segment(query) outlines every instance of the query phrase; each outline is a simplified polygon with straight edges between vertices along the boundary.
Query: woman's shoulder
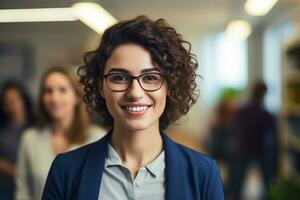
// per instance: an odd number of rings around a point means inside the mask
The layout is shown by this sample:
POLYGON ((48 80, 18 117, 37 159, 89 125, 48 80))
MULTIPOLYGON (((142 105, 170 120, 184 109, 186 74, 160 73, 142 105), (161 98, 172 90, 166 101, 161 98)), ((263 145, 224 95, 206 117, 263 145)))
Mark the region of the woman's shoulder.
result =
POLYGON ((47 132, 47 128, 30 127, 26 129, 25 129, 22 135, 22 139, 20 139, 24 142, 28 142, 32 143, 32 142, 40 140, 42 138, 44 138, 48 131, 47 132))
POLYGON ((43 193, 43 199, 48 199, 44 197, 49 195, 51 192, 51 195, 55 193, 65 199, 72 199, 65 197, 69 195, 73 195, 78 192, 79 185, 81 176, 82 176, 85 164, 91 152, 96 153, 94 146, 101 151, 101 144, 99 149, 99 141, 97 141, 70 151, 57 155, 53 161, 50 168, 47 178, 43 193))
POLYGON ((92 151, 99 150, 99 151, 103 150, 106 146, 105 147, 105 143, 101 142, 103 141, 101 137, 101 139, 77 148, 64 153, 59 154, 56 158, 57 162, 61 162, 71 164, 74 162, 77 163, 85 160, 91 150, 92 151))
POLYGON ((203 171, 211 171, 211 169, 216 167, 216 163, 214 159, 205 154, 194 150, 188 147, 181 144, 175 143, 178 148, 178 149, 183 160, 194 168, 202 169, 200 170, 203 171))
POLYGON ((80 163, 80 160, 85 158, 90 150, 90 149, 94 144, 95 143, 91 143, 73 150, 63 153, 57 155, 55 160, 60 163, 60 162, 65 163, 71 163, 75 161, 77 162, 79 161, 80 163))
POLYGON ((99 148, 98 149, 100 140, 75 149, 67 152, 63 153, 57 155, 52 163, 51 168, 51 170, 57 173, 64 174, 68 174, 68 177, 71 177, 76 176, 81 173, 82 168, 87 159, 90 154, 91 151, 95 151, 95 147, 98 148, 96 149, 101 151, 101 145, 99 150, 99 148))

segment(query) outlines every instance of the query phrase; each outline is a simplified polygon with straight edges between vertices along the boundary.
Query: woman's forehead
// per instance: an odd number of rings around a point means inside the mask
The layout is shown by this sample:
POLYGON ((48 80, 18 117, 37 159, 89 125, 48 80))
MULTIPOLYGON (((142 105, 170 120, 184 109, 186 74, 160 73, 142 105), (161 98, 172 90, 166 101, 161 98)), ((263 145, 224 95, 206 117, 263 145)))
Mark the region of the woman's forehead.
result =
POLYGON ((113 70, 114 68, 126 70, 129 72, 134 73, 140 73, 144 70, 146 70, 150 68, 156 68, 158 69, 157 65, 154 64, 152 60, 151 55, 146 49, 138 45, 134 44, 125 44, 116 48, 112 53, 110 57, 107 61, 106 63, 105 72, 107 72, 113 70))
POLYGON ((46 78, 45 76, 44 84, 45 86, 49 86, 64 85, 69 86, 71 85, 71 81, 69 79, 66 75, 59 72, 52 72, 54 73, 50 73, 46 78))

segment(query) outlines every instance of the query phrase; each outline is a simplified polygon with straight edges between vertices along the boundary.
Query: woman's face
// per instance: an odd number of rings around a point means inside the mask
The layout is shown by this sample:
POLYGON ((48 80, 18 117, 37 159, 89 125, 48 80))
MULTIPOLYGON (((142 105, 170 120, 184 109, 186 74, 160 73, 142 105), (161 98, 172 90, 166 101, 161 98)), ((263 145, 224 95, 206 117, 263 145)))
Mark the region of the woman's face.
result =
POLYGON ((11 88, 6 91, 4 95, 4 106, 3 106, 5 110, 10 117, 10 118, 14 119, 18 116, 20 116, 24 115, 26 111, 25 110, 24 102, 20 93, 17 89, 13 88, 11 88))
POLYGON ((65 117, 69 117, 74 115, 76 105, 79 103, 79 98, 78 98, 74 89, 70 81, 64 74, 58 72, 54 72, 49 74, 46 78, 44 82, 44 86, 43 102, 46 110, 50 116, 53 120, 60 120, 64 118, 65 117))
MULTIPOLYGON (((124 128, 127 130, 135 131, 144 130, 149 128, 158 129, 159 125, 159 119, 163 112, 166 104, 167 88, 166 81, 164 81, 162 87, 156 91, 148 92, 143 90, 135 78, 128 90, 120 92, 116 92, 109 89, 104 79, 103 82, 103 88, 100 90, 101 94, 105 99, 107 107, 114 120, 114 128, 124 128)), ((152 72, 159 73, 158 67, 154 64, 152 62, 150 53, 141 46, 134 44, 125 44, 116 48, 112 53, 106 64, 104 75, 111 73, 117 73, 121 72, 133 76, 138 76, 142 74, 152 72)))

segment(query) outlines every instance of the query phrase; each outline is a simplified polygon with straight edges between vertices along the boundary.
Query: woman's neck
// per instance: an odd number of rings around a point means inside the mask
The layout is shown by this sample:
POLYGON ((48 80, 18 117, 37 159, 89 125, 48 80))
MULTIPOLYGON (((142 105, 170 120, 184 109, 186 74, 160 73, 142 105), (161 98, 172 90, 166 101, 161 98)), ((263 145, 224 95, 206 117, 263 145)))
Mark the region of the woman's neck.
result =
POLYGON ((67 137, 67 134, 71 126, 72 126, 73 118, 69 117, 64 117, 64 118, 53 120, 52 125, 52 130, 51 143, 53 154, 56 155, 59 153, 62 153, 68 150, 70 146, 70 142, 67 137))
POLYGON ((163 148, 163 142, 162 137, 159 131, 158 127, 154 129, 150 129, 138 131, 132 131, 116 127, 114 128, 111 139, 111 143, 118 153, 122 160, 123 164, 133 171, 137 170, 141 167, 149 163, 157 157, 163 148))
POLYGON ((54 120, 53 119, 52 126, 52 130, 54 134, 66 134, 72 125, 73 119, 73 117, 62 117, 62 118, 54 120))

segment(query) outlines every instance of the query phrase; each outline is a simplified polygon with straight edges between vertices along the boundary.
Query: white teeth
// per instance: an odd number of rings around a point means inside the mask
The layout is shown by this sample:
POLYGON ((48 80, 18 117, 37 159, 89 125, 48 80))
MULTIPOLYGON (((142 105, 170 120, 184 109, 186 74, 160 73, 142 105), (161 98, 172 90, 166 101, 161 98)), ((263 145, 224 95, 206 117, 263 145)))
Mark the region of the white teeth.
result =
POLYGON ((126 109, 134 112, 138 112, 146 110, 147 106, 143 106, 135 107, 128 106, 127 108, 126 106, 126 109))

